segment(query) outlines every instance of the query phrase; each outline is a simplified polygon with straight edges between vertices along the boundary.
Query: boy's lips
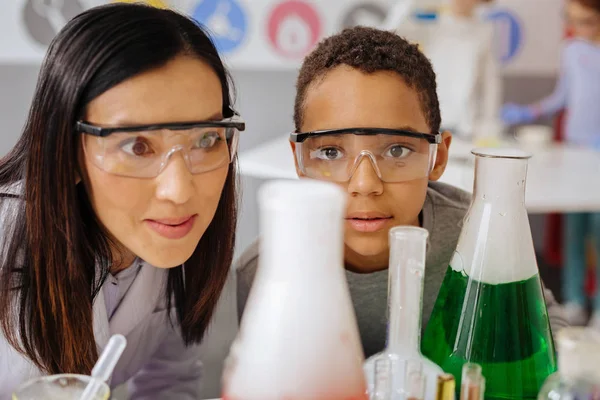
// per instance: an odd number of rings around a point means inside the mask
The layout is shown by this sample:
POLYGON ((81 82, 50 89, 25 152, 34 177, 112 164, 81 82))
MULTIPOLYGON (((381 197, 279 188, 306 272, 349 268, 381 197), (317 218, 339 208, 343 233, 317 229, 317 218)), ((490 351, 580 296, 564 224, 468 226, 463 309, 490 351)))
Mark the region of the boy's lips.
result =
POLYGON ((359 232, 370 233, 379 231, 386 227, 389 223, 393 219, 391 215, 379 212, 351 212, 346 217, 347 224, 353 229, 359 232))

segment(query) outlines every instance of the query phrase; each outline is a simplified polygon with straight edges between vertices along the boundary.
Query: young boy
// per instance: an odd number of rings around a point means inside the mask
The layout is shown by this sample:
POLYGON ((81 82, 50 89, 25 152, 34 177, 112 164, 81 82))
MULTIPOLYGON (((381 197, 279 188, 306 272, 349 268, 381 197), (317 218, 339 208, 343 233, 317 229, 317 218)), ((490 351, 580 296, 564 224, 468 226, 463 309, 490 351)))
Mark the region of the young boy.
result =
MULTIPOLYGON (((390 228, 399 225, 422 226, 430 232, 423 300, 423 327, 427 324, 445 273, 457 243, 462 221, 470 202, 469 195, 453 187, 436 182, 441 176, 446 166, 451 138, 450 132, 439 133, 440 113, 436 90, 435 75, 427 58, 414 46, 393 33, 358 26, 325 39, 304 61, 298 77, 294 119, 297 132, 312 135, 298 135, 292 143, 298 175, 337 182, 348 192, 345 232, 345 267, 366 357, 384 349, 385 345, 389 246, 387 234, 390 228)), ((258 264, 258 247, 254 245, 237 261, 238 308, 241 316, 258 264)), ((546 299, 554 333, 565 324, 550 292, 546 290, 546 299)))

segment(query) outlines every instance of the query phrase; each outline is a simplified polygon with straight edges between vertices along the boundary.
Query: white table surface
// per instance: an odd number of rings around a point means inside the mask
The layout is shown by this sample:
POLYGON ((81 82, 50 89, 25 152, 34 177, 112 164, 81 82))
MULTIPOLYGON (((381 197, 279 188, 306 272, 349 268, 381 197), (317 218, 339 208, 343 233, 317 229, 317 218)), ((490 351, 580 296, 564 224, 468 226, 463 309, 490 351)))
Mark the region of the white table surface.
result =
MULTIPOLYGON (((529 212, 534 213, 561 212, 581 212, 600 211, 600 152, 584 149, 567 147, 562 144, 530 149, 534 156, 530 159, 528 173, 526 196, 526 205, 529 212)), ((291 148, 287 136, 282 136, 239 154, 239 166, 242 175, 263 179, 297 179, 291 148)), ((470 155, 471 144, 454 139, 450 151, 450 160, 441 181, 471 191, 473 183, 473 164, 474 156, 470 155)))

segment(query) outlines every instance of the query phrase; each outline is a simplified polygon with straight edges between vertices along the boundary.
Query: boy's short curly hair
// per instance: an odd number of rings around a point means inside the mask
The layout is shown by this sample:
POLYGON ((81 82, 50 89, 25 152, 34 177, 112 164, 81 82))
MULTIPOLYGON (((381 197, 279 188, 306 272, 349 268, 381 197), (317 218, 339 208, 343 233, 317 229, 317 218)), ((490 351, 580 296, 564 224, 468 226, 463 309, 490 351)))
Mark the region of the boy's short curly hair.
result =
POLYGON ((296 95, 294 111, 295 128, 299 131, 302 124, 304 106, 307 90, 316 80, 321 79, 331 70, 340 65, 346 65, 357 69, 365 73, 374 73, 380 71, 389 71, 396 72, 408 86, 417 92, 421 104, 421 108, 432 133, 437 133, 440 128, 441 121, 439 104, 436 89, 436 78, 431 63, 419 49, 417 45, 410 43, 394 33, 366 27, 353 27, 322 40, 317 46, 305 59, 300 70, 296 86, 296 95))

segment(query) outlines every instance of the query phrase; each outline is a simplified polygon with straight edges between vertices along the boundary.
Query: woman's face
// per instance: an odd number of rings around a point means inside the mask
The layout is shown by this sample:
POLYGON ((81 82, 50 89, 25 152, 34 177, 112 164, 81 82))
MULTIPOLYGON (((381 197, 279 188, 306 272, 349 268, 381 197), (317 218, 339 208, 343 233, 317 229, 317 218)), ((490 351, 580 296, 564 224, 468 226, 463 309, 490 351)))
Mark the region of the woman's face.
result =
MULTIPOLYGON (((180 151, 173 153, 163 171, 156 178, 136 178, 119 176, 104 171, 93 163, 90 156, 82 150, 80 156, 84 182, 97 217, 121 247, 117 249, 126 264, 136 256, 157 267, 170 268, 184 263, 192 254, 215 214, 228 172, 228 164, 215 170, 197 175, 191 174, 180 151)), ((179 56, 162 67, 138 75, 112 88, 96 98, 89 104, 85 118, 87 122, 103 127, 137 125, 176 122, 191 122, 221 119, 223 102, 221 81, 209 65, 195 58, 179 56)))
POLYGON ((576 0, 570 0, 567 5, 566 10, 567 23, 572 30, 574 35, 577 37, 592 41, 600 41, 600 13, 591 8, 585 6, 576 0))
MULTIPOLYGON (((329 129, 368 127, 412 130, 418 132, 430 132, 417 92, 405 84, 397 73, 384 71, 368 74, 347 66, 339 66, 328 72, 323 79, 310 86, 306 94, 301 132, 329 129)), ((348 195, 345 230, 346 261, 350 269, 367 272, 387 267, 389 253, 388 232, 391 227, 402 225, 419 225, 419 214, 424 204, 429 179, 437 180, 442 174, 447 160, 447 150, 451 139, 449 133, 443 133, 443 142, 439 145, 436 164, 430 176, 397 183, 386 183, 381 180, 368 160, 363 159, 348 182, 342 184, 348 195)), ((368 147, 369 137, 358 137, 356 140, 368 147)))

